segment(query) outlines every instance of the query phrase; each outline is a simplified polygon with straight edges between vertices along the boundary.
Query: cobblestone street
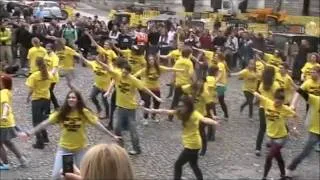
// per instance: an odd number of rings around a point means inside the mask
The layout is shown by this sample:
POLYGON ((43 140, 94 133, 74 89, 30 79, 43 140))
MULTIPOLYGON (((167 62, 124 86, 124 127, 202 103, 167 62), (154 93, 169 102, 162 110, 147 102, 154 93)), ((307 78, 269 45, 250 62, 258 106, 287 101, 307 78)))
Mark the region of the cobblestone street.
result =
MULTIPOLYGON (((250 122, 246 117, 247 108, 244 114, 240 116, 239 109, 240 104, 244 99, 240 87, 241 82, 232 77, 229 82, 227 94, 226 98, 231 116, 228 122, 223 122, 217 131, 217 141, 208 143, 208 151, 206 155, 200 158, 200 166, 203 171, 205 179, 256 179, 261 178, 265 156, 255 157, 254 152, 255 142, 259 124, 257 117, 257 109, 255 109, 255 122, 250 122)), ((160 124, 151 123, 146 128, 140 123, 139 131, 143 154, 132 158, 137 179, 171 179, 173 175, 173 165, 182 148, 180 136, 181 134, 181 122, 177 121, 171 122, 167 122, 165 117, 160 117, 161 121, 160 124)), ((8 171, 1 171, 0 179, 49 179, 50 176, 59 135, 59 126, 53 126, 49 128, 50 142, 43 151, 31 148, 32 140, 26 143, 16 139, 15 141, 30 160, 29 168, 13 168, 8 171)), ((31 128, 31 109, 30 104, 26 104, 27 93, 23 78, 15 78, 13 96, 15 114, 18 125, 25 129, 31 128)), ((313 152, 298 168, 296 172, 298 176, 297 180, 307 179, 314 180, 319 179, 319 153, 313 152)), ((93 107, 89 100, 89 93, 93 83, 92 74, 88 68, 78 67, 76 73, 76 84, 87 101, 90 107, 93 107)), ((304 133, 296 139, 291 137, 283 150, 284 158, 287 164, 296 155, 300 152, 303 146, 306 131, 302 122, 299 130, 304 133)), ((89 139, 90 145, 101 143, 110 142, 109 138, 91 127, 89 129, 89 139)), ((66 88, 66 82, 63 78, 57 86, 55 91, 61 104, 68 90, 66 88)), ((167 94, 167 89, 164 83, 167 83, 170 75, 166 75, 162 81, 162 95, 164 98, 167 94)), ((279 178, 279 174, 277 164, 275 162, 269 177, 279 178)), ((194 179, 193 174, 186 164, 183 176, 188 179, 194 179)), ((13 164, 13 166, 17 166, 17 159, 11 154, 9 154, 10 160, 13 164)), ((169 107, 170 100, 166 100, 160 107, 169 107)), ((130 138, 126 135, 127 148, 131 148, 130 138)), ((141 113, 139 113, 137 119, 141 120, 141 113)), ((220 107, 218 107, 218 114, 221 115, 220 107)), ((303 109, 304 105, 300 104, 300 109, 303 109)), ((304 110, 300 114, 303 118, 304 110)))

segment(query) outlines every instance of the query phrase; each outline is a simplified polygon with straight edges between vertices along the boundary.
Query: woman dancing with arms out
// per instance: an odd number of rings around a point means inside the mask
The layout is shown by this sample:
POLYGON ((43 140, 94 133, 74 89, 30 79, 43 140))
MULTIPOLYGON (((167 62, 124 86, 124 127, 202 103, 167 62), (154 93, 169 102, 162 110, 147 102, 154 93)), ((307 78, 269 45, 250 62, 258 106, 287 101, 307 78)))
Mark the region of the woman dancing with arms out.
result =
POLYGON ((183 129, 182 138, 184 149, 179 156, 178 160, 175 162, 174 171, 174 179, 177 180, 181 179, 183 165, 189 162, 192 169, 198 180, 202 180, 203 176, 201 171, 198 165, 198 151, 202 148, 202 144, 199 130, 199 126, 200 122, 207 124, 213 125, 217 125, 219 123, 212 119, 205 117, 195 110, 193 98, 189 96, 183 96, 181 100, 182 104, 180 107, 175 110, 159 109, 151 109, 145 108, 144 110, 149 113, 165 114, 170 115, 175 115, 178 119, 182 121, 183 129))
POLYGON ((5 147, 14 153, 18 159, 21 165, 22 166, 26 166, 27 162, 25 157, 21 155, 21 152, 11 140, 12 139, 16 137, 17 133, 17 128, 15 124, 15 118, 12 109, 12 80, 10 76, 1 73, 0 78, 0 158, 2 162, 1 164, 0 162, 0 170, 8 170, 9 168, 9 163, 7 153, 5 147))
MULTIPOLYGON (((277 160, 281 175, 281 179, 285 179, 286 174, 285 171, 285 163, 282 156, 281 151, 282 147, 284 146, 286 141, 288 137, 288 132, 287 127, 286 118, 295 118, 295 124, 298 119, 296 112, 288 106, 284 104, 285 100, 285 96, 284 89, 279 88, 275 91, 274 95, 274 99, 270 99, 256 92, 255 91, 254 95, 261 100, 260 101, 263 105, 265 112, 266 125, 267 135, 270 141, 269 142, 270 148, 266 158, 264 169, 263 180, 266 180, 269 172, 272 166, 272 161, 274 157, 277 160)), ((292 132, 297 133, 295 125, 292 132)))
POLYGON ((49 119, 46 120, 31 130, 27 132, 21 134, 21 137, 25 139, 33 135, 52 124, 60 124, 62 129, 58 149, 56 154, 52 177, 54 179, 60 179, 60 171, 62 167, 62 155, 68 153, 73 153, 75 165, 78 167, 83 156, 87 145, 87 138, 85 126, 86 127, 88 123, 93 125, 103 132, 118 140, 119 138, 106 129, 98 120, 98 117, 93 114, 86 106, 80 93, 73 89, 68 93, 65 101, 62 107, 57 111, 50 115, 49 119))

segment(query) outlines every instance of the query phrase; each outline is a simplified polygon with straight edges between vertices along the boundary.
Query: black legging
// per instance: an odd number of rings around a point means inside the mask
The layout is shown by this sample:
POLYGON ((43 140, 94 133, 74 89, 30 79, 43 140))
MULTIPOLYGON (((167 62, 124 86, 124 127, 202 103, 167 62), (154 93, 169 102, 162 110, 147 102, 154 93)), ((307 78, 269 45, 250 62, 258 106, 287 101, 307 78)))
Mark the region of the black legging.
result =
POLYGON ((174 168, 174 179, 176 180, 180 180, 182 175, 182 168, 185 164, 189 162, 189 164, 195 175, 197 179, 198 180, 202 180, 203 178, 202 172, 201 171, 198 165, 198 153, 199 149, 189 149, 185 148, 181 153, 175 163, 174 168))
MULTIPOLYGON (((202 147, 200 153, 201 156, 204 156, 206 154, 207 148, 207 141, 214 141, 215 139, 215 133, 216 129, 214 125, 208 125, 204 123, 200 122, 199 127, 200 134, 202 142, 202 147), (208 127, 208 131, 206 133, 206 127, 208 127)), ((210 110, 213 110, 213 114, 216 115, 216 112, 215 105, 212 101, 212 103, 208 104, 206 108, 207 110, 207 114, 209 118, 210 116, 210 110)))
POLYGON ((260 107, 259 110, 259 118, 260 122, 259 131, 257 136, 256 145, 256 150, 259 150, 260 152, 262 145, 266 129, 266 125, 265 114, 264 108, 260 107))
POLYGON ((221 96, 218 96, 219 103, 224 113, 224 117, 226 118, 230 117, 228 115, 228 111, 227 106, 225 102, 224 95, 219 95, 221 96))
POLYGON ((281 148, 284 146, 281 144, 279 144, 275 142, 271 142, 270 145, 270 147, 268 155, 266 156, 266 160, 265 162, 263 178, 266 178, 272 166, 272 162, 273 158, 275 158, 278 164, 280 170, 281 176, 281 177, 285 177, 285 163, 281 154, 281 148))
MULTIPOLYGON (((173 99, 171 106, 171 109, 175 109, 173 108, 177 107, 178 104, 180 99, 183 94, 183 90, 182 90, 181 86, 176 86, 174 90, 174 94, 173 99)), ((168 115, 170 116, 168 117, 170 121, 174 118, 173 117, 172 115, 168 115)))
MULTIPOLYGON (((150 108, 151 103, 151 99, 153 102, 153 109, 159 109, 160 105, 160 102, 159 102, 154 98, 147 93, 142 91, 141 92, 141 97, 145 104, 144 105, 145 108, 150 108)), ((161 97, 160 90, 158 89, 156 90, 151 90, 156 96, 161 97)), ((149 117, 149 113, 144 113, 144 119, 147 119, 149 117)), ((155 114, 152 114, 152 119, 156 118, 155 117, 155 114)))
POLYGON ((247 91, 243 91, 244 95, 246 99, 246 101, 241 105, 240 110, 242 112, 244 108, 248 105, 249 105, 249 118, 252 118, 253 114, 253 104, 254 96, 251 92, 247 91))
POLYGON ((113 129, 113 118, 114 112, 116 108, 116 90, 114 90, 111 97, 110 104, 110 109, 109 120, 108 127, 111 129, 113 129))
POLYGON ((54 90, 56 83, 52 83, 50 86, 50 90, 49 88, 50 92, 50 99, 54 107, 54 109, 60 108, 59 107, 58 101, 54 93, 54 90))

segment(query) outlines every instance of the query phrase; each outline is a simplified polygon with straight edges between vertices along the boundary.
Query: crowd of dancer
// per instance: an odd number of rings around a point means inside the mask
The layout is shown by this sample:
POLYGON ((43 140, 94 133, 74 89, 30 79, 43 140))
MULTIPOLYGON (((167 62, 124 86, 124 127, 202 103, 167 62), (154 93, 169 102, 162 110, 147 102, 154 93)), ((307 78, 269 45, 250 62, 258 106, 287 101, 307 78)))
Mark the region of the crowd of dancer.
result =
MULTIPOLYGON (((262 34, 255 34, 244 29, 230 28, 223 32, 218 30, 211 33, 207 30, 193 29, 182 27, 175 21, 168 21, 169 27, 158 25, 148 29, 141 27, 134 28, 124 24, 117 24, 111 21, 107 25, 96 18, 92 19, 78 15, 65 25, 60 26, 53 20, 49 25, 39 21, 32 25, 31 32, 28 23, 21 21, 16 22, 2 21, 0 27, 1 54, 2 70, 0 80, 1 97, 0 120, 0 170, 9 170, 9 162, 6 149, 12 151, 18 158, 22 166, 27 166, 27 160, 11 140, 18 136, 25 140, 35 135, 35 142, 32 148, 43 149, 49 142, 50 133, 45 130, 51 124, 61 124, 61 133, 52 174, 53 179, 61 179, 62 155, 66 153, 73 153, 75 165, 79 167, 84 155, 87 142, 86 126, 90 124, 110 136, 123 146, 122 131, 129 130, 133 149, 127 153, 134 156, 144 152, 140 146, 136 116, 138 108, 144 112, 142 124, 147 126, 150 121, 159 122, 160 118, 170 121, 176 119, 182 121, 182 143, 184 148, 174 165, 174 179, 181 179, 183 165, 189 163, 197 179, 204 179, 198 164, 198 156, 205 156, 208 141, 215 141, 215 130, 220 121, 228 121, 229 113, 225 98, 229 76, 238 76, 243 82, 242 90, 246 100, 240 107, 241 113, 247 105, 249 109, 248 118, 253 121, 253 105, 259 104, 259 132, 256 139, 255 155, 260 156, 265 133, 268 138, 267 144, 268 150, 262 177, 266 180, 274 158, 278 162, 281 179, 288 178, 306 156, 308 156, 320 139, 320 75, 319 54, 313 52, 298 56, 291 62, 288 57, 283 57, 277 48, 272 54, 266 52, 266 44, 272 42, 272 36, 264 38, 262 34), (13 87, 11 73, 15 62, 12 54, 20 58, 19 67, 28 69, 26 84, 29 90, 27 102, 31 102, 33 129, 26 131, 19 128, 15 121, 12 91, 13 87), (297 122, 302 120, 297 116, 296 107, 300 96, 306 101, 308 114, 307 118, 308 124, 307 129, 309 136, 302 152, 286 167, 281 152, 290 134, 297 134, 297 122), (74 83, 75 72, 77 62, 92 70, 94 78, 90 98, 96 108, 95 112, 89 109, 74 83), (166 109, 159 109, 163 101, 160 83, 163 74, 168 72, 172 73, 171 79, 166 79, 170 91, 168 98, 173 96, 171 106, 166 109), (65 78, 70 89, 63 104, 59 104, 54 92, 55 84, 60 83, 61 77, 65 78), (223 117, 217 114, 216 107, 219 103, 223 113, 223 117), (103 103, 101 107, 97 98, 100 93, 103 103), (297 70, 300 60, 306 62, 297 70), (291 77, 292 72, 297 72, 299 77, 291 77), (288 123, 287 119, 294 119, 293 123, 288 123), (53 109, 49 108, 52 102, 53 109), (168 118, 162 116, 167 114, 168 118)), ((304 40, 301 47, 308 43, 304 40)), ((129 179, 133 176, 129 176, 122 179, 129 179)))

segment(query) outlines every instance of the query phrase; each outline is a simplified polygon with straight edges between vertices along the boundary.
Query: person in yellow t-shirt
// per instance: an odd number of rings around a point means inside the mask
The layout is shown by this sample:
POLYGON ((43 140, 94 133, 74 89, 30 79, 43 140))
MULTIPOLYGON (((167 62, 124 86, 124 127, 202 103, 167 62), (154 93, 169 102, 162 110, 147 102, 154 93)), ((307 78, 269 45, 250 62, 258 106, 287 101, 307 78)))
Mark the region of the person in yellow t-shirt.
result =
POLYGON ((67 81, 67 86, 68 84, 69 88, 73 88, 72 84, 71 84, 73 79, 74 79, 75 58, 79 58, 80 56, 80 54, 78 53, 73 49, 65 45, 65 43, 66 43, 64 39, 59 39, 55 41, 56 49, 56 53, 59 58, 59 67, 61 71, 61 74, 65 76, 67 81))
MULTIPOLYGON (((43 58, 37 58, 36 63, 37 66, 39 70, 33 73, 27 78, 26 83, 26 84, 29 89, 29 91, 27 99, 27 103, 31 102, 30 101, 30 96, 32 99, 31 105, 32 113, 32 122, 34 127, 36 126, 46 119, 46 114, 51 111, 50 110, 50 90, 49 90, 52 83, 53 78, 51 74, 48 72, 47 67, 45 63, 43 58)), ((37 149, 42 149, 44 148, 44 144, 49 142, 48 135, 46 130, 42 130, 42 131, 36 134, 36 143, 32 146, 37 149)))
MULTIPOLYGON (((174 94, 171 106, 171 109, 175 108, 178 104, 179 100, 183 93, 181 87, 184 85, 193 83, 192 82, 192 78, 194 71, 194 67, 192 62, 190 58, 192 51, 189 47, 185 47, 182 51, 182 56, 176 61, 174 66, 173 67, 177 69, 183 69, 186 71, 180 72, 176 72, 175 75, 175 85, 174 94)), ((169 120, 171 121, 173 117, 174 116, 169 116, 169 120)))
POLYGON ((158 56, 161 58, 159 59, 164 59, 168 60, 168 65, 170 66, 174 64, 182 55, 182 51, 184 47, 184 44, 182 43, 177 43, 176 48, 175 46, 174 50, 170 51, 168 55, 162 55, 158 56))
MULTIPOLYGON (((263 72, 260 85, 259 84, 258 92, 263 96, 272 100, 273 100, 275 91, 280 88, 280 86, 276 80, 275 82, 275 70, 274 68, 270 66, 266 66, 263 72)), ((255 153, 257 157, 261 155, 261 150, 266 128, 265 111, 263 102, 260 102, 259 113, 259 123, 260 121, 259 129, 256 142, 256 149, 255 153)))
POLYGON ((21 154, 20 150, 15 144, 12 140, 14 138, 18 135, 19 135, 19 130, 16 124, 12 106, 12 80, 10 76, 5 74, 0 74, 0 144, 1 160, 2 162, 0 166, 0 170, 7 170, 11 167, 9 167, 9 162, 6 150, 7 149, 14 153, 14 154, 18 159, 22 167, 26 167, 27 165, 27 161, 25 157, 21 154))
POLYGON ((302 74, 301 75, 301 80, 304 81, 311 79, 311 73, 312 69, 316 66, 320 67, 320 65, 317 61, 317 59, 318 59, 316 54, 311 54, 309 59, 308 60, 308 61, 303 67, 301 70, 302 74))
POLYGON ((33 47, 29 49, 27 56, 28 61, 29 65, 29 74, 30 74, 37 71, 38 70, 37 68, 36 61, 38 57, 43 58, 47 53, 46 49, 41 46, 40 41, 39 39, 35 37, 31 40, 33 47))
POLYGON ((145 56, 145 51, 143 48, 136 45, 134 45, 130 48, 132 49, 125 49, 123 50, 114 46, 113 45, 113 49, 117 52, 124 58, 128 60, 128 62, 132 69, 132 74, 134 74, 143 67, 145 67, 146 63, 145 56))
POLYGON ((66 99, 62 107, 57 111, 51 114, 48 119, 44 121, 29 131, 25 132, 20 136, 25 139, 39 132, 49 126, 49 125, 56 124, 60 125, 61 133, 57 151, 56 154, 52 175, 52 179, 60 179, 61 175, 62 163, 62 154, 72 153, 75 160, 74 164, 79 167, 81 160, 85 153, 87 145, 87 135, 86 128, 88 124, 94 125, 96 128, 104 133, 109 135, 116 140, 121 139, 117 136, 116 136, 109 131, 98 121, 98 117, 90 110, 86 106, 84 101, 80 93, 76 90, 72 90, 67 93, 66 99))
POLYGON ((218 82, 217 83, 217 87, 216 89, 218 97, 219 103, 224 113, 224 117, 227 122, 229 117, 228 112, 228 108, 225 102, 225 93, 227 89, 228 72, 228 68, 225 62, 225 59, 222 53, 218 51, 215 56, 215 57, 217 61, 217 66, 219 70, 219 74, 220 78, 218 82))
MULTIPOLYGON (((79 59, 83 60, 86 65, 93 71, 94 75, 94 83, 90 96, 91 100, 96 107, 97 111, 97 115, 98 114, 100 119, 109 118, 109 107, 108 98, 103 96, 106 93, 111 82, 111 78, 108 72, 96 61, 90 61, 86 59, 83 56, 79 59), (97 97, 100 93, 102 95, 101 96, 105 111, 105 116, 102 115, 102 109, 97 98, 97 97)), ((105 54, 99 54, 97 57, 100 61, 104 63, 108 63, 108 61, 105 54)))
MULTIPOLYGON (((263 179, 266 179, 270 170, 272 166, 272 161, 274 157, 277 160, 280 171, 281 178, 285 178, 286 175, 285 170, 285 165, 284 161, 282 157, 281 150, 285 144, 288 137, 288 133, 286 119, 289 118, 295 118, 297 122, 297 116, 295 111, 288 106, 284 105, 285 99, 285 94, 284 89, 279 89, 275 92, 273 100, 259 94, 259 93, 255 92, 255 96, 260 99, 263 104, 265 110, 265 114, 267 127, 267 135, 270 140, 268 144, 270 145, 269 151, 266 157, 264 168, 263 179)), ((292 132, 297 134, 296 127, 294 126, 292 132)))
POLYGON ((89 32, 85 32, 85 33, 90 39, 92 44, 97 48, 97 52, 100 54, 103 54, 107 56, 107 58, 110 62, 107 63, 113 62, 111 63, 115 62, 115 61, 118 57, 117 55, 111 48, 110 42, 106 41, 105 40, 104 44, 102 48, 94 39, 89 32))
POLYGON ((253 114, 253 106, 254 94, 253 94, 256 90, 259 77, 259 75, 256 69, 256 64, 255 60, 251 59, 253 60, 249 60, 247 68, 237 73, 231 73, 232 76, 239 76, 239 80, 243 80, 243 84, 242 89, 246 100, 240 107, 240 112, 242 112, 244 108, 248 105, 249 107, 249 119, 252 120, 253 114))
POLYGON ((285 91, 286 96, 285 103, 287 105, 289 105, 290 104, 293 97, 294 91, 297 87, 290 75, 288 74, 289 68, 288 70, 289 66, 287 63, 282 63, 284 64, 280 66, 279 70, 276 74, 276 80, 279 84, 280 88, 283 88, 285 91))
POLYGON ((263 59, 268 63, 275 66, 280 67, 278 66, 282 65, 283 62, 280 56, 280 54, 279 50, 274 50, 274 53, 272 54, 264 53, 263 59))
MULTIPOLYGON (((214 118, 214 114, 210 108, 209 110, 209 106, 211 102, 210 99, 210 94, 208 90, 204 84, 205 83, 201 80, 197 80, 191 84, 182 86, 182 89, 185 94, 192 97, 194 102, 195 110, 202 114, 204 116, 208 117, 213 116, 214 118), (208 112, 209 114, 206 113, 208 112)), ((202 143, 202 147, 200 152, 200 156, 204 156, 207 150, 207 135, 205 129, 206 129, 206 125, 204 123, 200 123, 200 127, 199 127, 202 143)))
POLYGON ((128 153, 132 155, 137 155, 141 153, 141 149, 139 143, 139 138, 136 127, 137 126, 136 119, 136 109, 138 108, 137 99, 137 91, 138 89, 147 93, 155 99, 156 101, 161 102, 162 100, 151 91, 151 90, 144 86, 143 82, 132 75, 131 74, 131 66, 128 64, 123 64, 120 71, 112 68, 111 66, 100 61, 97 61, 108 71, 115 82, 116 90, 117 119, 114 123, 114 127, 113 128, 116 135, 121 136, 122 130, 128 129, 130 131, 132 139, 133 150, 128 153))
POLYGON ((207 60, 207 63, 209 67, 211 66, 215 66, 217 65, 216 54, 214 51, 205 50, 193 47, 193 49, 194 49, 203 53, 203 54, 207 60))
MULTIPOLYGON (((181 72, 186 70, 182 69, 171 68, 159 65, 159 63, 157 57, 153 55, 149 55, 147 61, 146 68, 143 68, 133 75, 136 77, 141 77, 142 82, 143 82, 145 87, 151 90, 156 96, 161 97, 160 86, 160 75, 166 72, 181 72)), ((149 108, 151 104, 151 99, 153 102, 153 107, 154 109, 158 109, 160 107, 160 103, 153 98, 147 93, 141 91, 141 97, 144 102, 144 107, 149 108)), ((144 113, 144 120, 143 124, 148 126, 148 118, 149 114, 148 113, 144 113)), ((160 122, 156 118, 155 114, 152 114, 151 118, 156 122, 160 122)))
POLYGON ((210 118, 205 118, 202 114, 195 110, 193 97, 188 96, 183 96, 181 99, 182 104, 179 108, 175 110, 157 109, 152 109, 144 108, 145 111, 149 113, 165 114, 170 115, 175 115, 178 119, 182 121, 183 130, 182 131, 182 142, 184 149, 179 156, 178 160, 175 162, 174 171, 174 179, 181 179, 182 171, 183 166, 187 163, 189 163, 194 172, 197 179, 203 179, 202 173, 198 165, 198 153, 202 146, 201 138, 199 130, 199 123, 203 123, 211 125, 217 125, 218 122, 210 118))
MULTIPOLYGON (((304 90, 301 89, 301 88, 296 91, 305 99, 306 103, 307 101, 310 105, 310 113, 308 129, 308 139, 306 142, 302 151, 299 155, 294 158, 287 168, 287 175, 288 177, 292 177, 292 173, 303 160, 312 152, 314 145, 319 142, 320 136, 320 96, 318 96, 311 94, 304 90)), ((296 104, 294 101, 292 105, 296 104)), ((292 107, 295 108, 295 106, 292 107)))
POLYGON ((54 90, 56 83, 58 83, 60 78, 59 77, 59 59, 58 57, 53 50, 53 45, 50 43, 46 45, 47 54, 44 58, 45 61, 47 66, 48 72, 50 72, 53 76, 52 82, 49 91, 50 89, 50 98, 52 103, 54 107, 54 109, 58 109, 60 107, 56 98, 55 93, 54 95, 54 90))

